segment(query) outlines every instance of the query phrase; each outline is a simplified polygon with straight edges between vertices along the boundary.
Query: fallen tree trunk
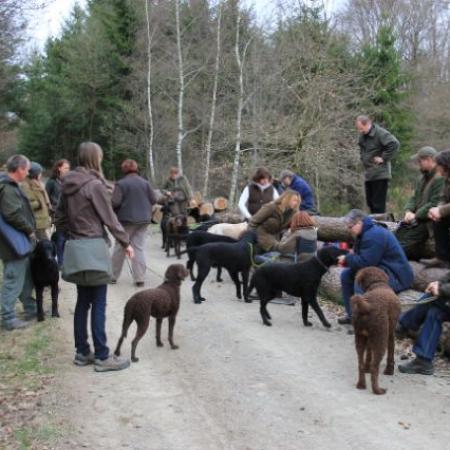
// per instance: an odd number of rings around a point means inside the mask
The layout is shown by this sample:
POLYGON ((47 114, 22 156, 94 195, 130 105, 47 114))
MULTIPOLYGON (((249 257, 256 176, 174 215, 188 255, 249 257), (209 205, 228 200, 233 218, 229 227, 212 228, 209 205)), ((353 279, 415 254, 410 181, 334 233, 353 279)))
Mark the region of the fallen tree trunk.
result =
MULTIPOLYGON (((318 226, 318 240, 326 242, 342 241, 351 243, 354 239, 342 218, 319 216, 313 216, 318 226)), ((433 257, 435 253, 434 240, 429 239, 423 247, 423 252, 422 257, 424 258, 433 257)), ((390 231, 395 232, 398 226, 398 222, 378 221, 385 225, 390 231)))

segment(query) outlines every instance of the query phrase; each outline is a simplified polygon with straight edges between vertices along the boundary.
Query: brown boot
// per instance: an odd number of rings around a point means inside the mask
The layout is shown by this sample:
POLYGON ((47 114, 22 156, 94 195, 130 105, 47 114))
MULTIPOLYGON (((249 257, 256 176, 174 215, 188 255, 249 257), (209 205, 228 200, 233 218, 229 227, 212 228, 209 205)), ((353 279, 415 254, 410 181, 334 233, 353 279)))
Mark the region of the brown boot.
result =
POLYGON ((421 259, 420 262, 427 268, 438 268, 449 269, 450 267, 450 261, 446 261, 436 257, 435 258, 427 259, 421 259))

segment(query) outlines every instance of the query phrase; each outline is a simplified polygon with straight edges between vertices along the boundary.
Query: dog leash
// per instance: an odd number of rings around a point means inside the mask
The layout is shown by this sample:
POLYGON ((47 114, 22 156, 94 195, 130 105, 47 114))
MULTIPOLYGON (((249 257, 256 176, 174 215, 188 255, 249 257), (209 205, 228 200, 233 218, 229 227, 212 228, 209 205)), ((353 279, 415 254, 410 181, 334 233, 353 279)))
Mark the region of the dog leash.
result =
POLYGON ((318 256, 317 251, 314 256, 314 257, 325 270, 327 272, 329 269, 329 267, 324 264, 320 259, 318 256))
POLYGON ((272 257, 270 260, 262 262, 263 263, 258 264, 254 259, 254 247, 249 241, 248 244, 250 248, 250 258, 252 267, 257 268, 261 267, 267 263, 272 262, 276 260, 276 257, 272 257))

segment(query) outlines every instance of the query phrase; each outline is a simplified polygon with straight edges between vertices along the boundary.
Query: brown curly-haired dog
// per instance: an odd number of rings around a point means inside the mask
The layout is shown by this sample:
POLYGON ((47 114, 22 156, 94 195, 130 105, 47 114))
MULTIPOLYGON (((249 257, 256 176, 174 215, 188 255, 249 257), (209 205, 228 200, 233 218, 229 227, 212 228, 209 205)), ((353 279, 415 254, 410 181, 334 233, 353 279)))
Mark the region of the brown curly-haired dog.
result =
POLYGON ((358 370, 359 376, 356 388, 361 389, 366 389, 365 372, 370 373, 373 393, 380 395, 385 393, 386 389, 380 388, 378 379, 380 363, 387 349, 387 363, 384 373, 386 375, 394 375, 394 360, 395 328, 400 312, 400 303, 397 296, 387 283, 389 279, 385 272, 376 267, 368 267, 359 271, 356 277, 356 281, 364 291, 364 295, 355 295, 351 297, 352 319, 355 335, 355 344, 358 357, 358 370), (366 353, 366 359, 364 362, 364 353, 366 353))
POLYGON ((149 326, 150 316, 154 317, 157 321, 156 332, 156 343, 158 347, 164 346, 161 340, 161 327, 163 318, 168 318, 169 322, 169 333, 168 338, 172 349, 176 349, 179 347, 173 343, 173 332, 177 314, 179 309, 180 295, 180 287, 183 280, 187 277, 189 273, 183 264, 172 264, 167 269, 165 273, 165 280, 161 285, 153 289, 147 289, 136 293, 128 300, 125 306, 121 337, 120 337, 115 351, 115 355, 119 356, 122 343, 127 334, 128 329, 132 322, 136 321, 137 325, 137 329, 135 337, 132 342, 131 360, 137 363, 136 348, 139 341, 145 334, 149 326))

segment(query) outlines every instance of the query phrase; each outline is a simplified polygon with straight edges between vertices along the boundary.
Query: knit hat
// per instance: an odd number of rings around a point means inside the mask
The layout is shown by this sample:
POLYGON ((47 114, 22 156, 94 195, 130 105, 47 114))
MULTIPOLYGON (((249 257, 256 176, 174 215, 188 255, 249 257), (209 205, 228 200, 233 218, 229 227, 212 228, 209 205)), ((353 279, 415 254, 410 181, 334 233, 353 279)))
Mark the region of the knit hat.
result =
POLYGON ((279 180, 282 181, 283 181, 284 178, 288 177, 292 178, 294 175, 294 173, 292 171, 288 170, 283 170, 280 175, 279 180))
POLYGON ((29 178, 34 179, 38 178, 39 174, 40 174, 43 172, 43 168, 39 163, 35 162, 31 162, 29 172, 28 174, 29 178))
POLYGON ((411 159, 416 161, 420 159, 430 158, 434 158, 438 153, 433 147, 429 146, 425 146, 421 148, 420 148, 417 153, 412 156, 411 159))
POLYGON ((300 228, 311 227, 317 226, 316 225, 316 223, 314 219, 305 211, 300 211, 296 213, 292 216, 291 223, 291 228, 292 230, 296 230, 300 228))

